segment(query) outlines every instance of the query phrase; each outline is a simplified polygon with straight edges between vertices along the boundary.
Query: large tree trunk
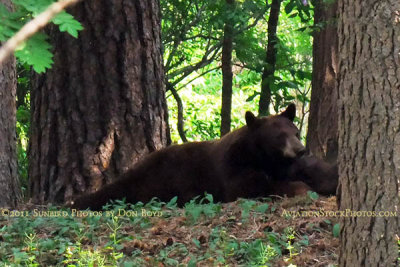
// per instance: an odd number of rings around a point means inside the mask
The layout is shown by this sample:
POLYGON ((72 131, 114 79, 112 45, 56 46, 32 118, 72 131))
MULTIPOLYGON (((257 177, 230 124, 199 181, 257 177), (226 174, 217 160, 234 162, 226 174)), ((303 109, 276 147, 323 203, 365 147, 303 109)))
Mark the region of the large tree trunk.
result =
POLYGON ((336 20, 337 16, 337 1, 329 2, 319 0, 316 1, 314 23, 316 25, 323 25, 322 30, 314 32, 313 51, 313 68, 312 87, 310 107, 310 113, 308 122, 307 145, 307 150, 316 156, 324 159, 330 162, 335 162, 337 159, 338 145, 338 120, 337 107, 338 91, 336 83, 337 73, 337 46, 338 48, 336 20))
POLYGON ((277 48, 276 45, 278 41, 277 32, 277 28, 279 20, 279 16, 281 3, 281 0, 272 0, 268 22, 268 41, 267 48, 265 65, 262 76, 261 91, 259 103, 259 115, 265 116, 269 114, 269 107, 271 100, 271 91, 270 84, 274 84, 274 76, 276 65, 277 48))
POLYGON ((341 219, 341 235, 340 266, 397 266, 396 261, 399 255, 396 238, 399 234, 400 224, 399 208, 400 204, 399 190, 400 170, 400 81, 399 38, 400 34, 399 19, 400 2, 396 0, 383 1, 347 0, 339 0, 339 24, 338 29, 339 43, 339 171, 342 188, 340 210, 349 209, 353 211, 396 211, 398 216, 388 217, 384 216, 370 217, 366 215, 341 219))
POLYGON ((166 146, 169 138, 165 97, 164 78, 161 55, 159 2, 157 0, 113 1, 104 1, 88 0, 77 5, 69 11, 83 24, 84 29, 77 40, 52 28, 49 31, 54 48, 54 66, 47 74, 35 78, 31 99, 32 123, 30 146, 30 191, 35 202, 61 202, 77 193, 95 191, 131 168, 143 155, 166 146))
MULTIPOLYGON (((0 207, 15 207, 21 196, 20 188, 18 179, 16 143, 16 90, 17 84, 15 56, 10 56, 7 60, 0 65, 0 207)), ((5 0, 1 0, 0 3, 11 9, 11 1, 5 0)))
MULTIPOLYGON (((221 65, 222 73, 222 94, 221 117, 221 127, 220 132, 221 137, 226 134, 230 132, 231 120, 232 96, 232 81, 233 77, 232 66, 233 35, 233 19, 226 19, 224 29, 224 36, 222 50, 222 61, 221 59, 222 67, 221 65)), ((229 10, 233 11, 234 4, 234 0, 225 0, 229 10)))

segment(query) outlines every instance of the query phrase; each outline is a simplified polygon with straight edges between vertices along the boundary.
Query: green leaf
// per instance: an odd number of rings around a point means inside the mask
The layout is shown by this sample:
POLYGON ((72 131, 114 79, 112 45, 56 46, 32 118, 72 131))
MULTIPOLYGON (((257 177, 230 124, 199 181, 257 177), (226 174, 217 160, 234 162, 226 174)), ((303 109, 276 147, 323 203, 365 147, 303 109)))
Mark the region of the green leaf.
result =
POLYGON ((166 205, 167 208, 172 208, 176 207, 176 205, 178 197, 176 196, 172 198, 166 205))
POLYGON ((297 29, 296 31, 304 32, 307 28, 307 25, 306 27, 302 27, 297 29))
POLYGON ((254 98, 258 96, 259 95, 261 94, 258 92, 254 92, 254 94, 250 96, 246 99, 246 102, 250 102, 254 100, 254 98))
POLYGON ((281 81, 283 82, 279 82, 277 85, 277 86, 279 89, 290 88, 298 88, 298 86, 295 82, 289 81, 281 81))
POLYGON ((56 244, 54 240, 50 239, 45 239, 41 241, 40 242, 40 248, 46 250, 55 249, 56 244))
POLYGON ((208 203, 213 203, 213 196, 211 194, 205 193, 205 197, 199 202, 202 203, 205 201, 203 200, 207 200, 210 202, 208 203))
POLYGON ((334 225, 333 228, 333 236, 335 237, 339 237, 340 233, 340 224, 338 223, 334 225))
POLYGON ((84 28, 83 27, 79 21, 75 20, 73 16, 64 11, 60 13, 51 21, 55 24, 58 25, 61 32, 67 32, 72 36, 76 38, 78 37, 78 31, 82 30, 84 28))
POLYGON ((298 78, 303 80, 304 79, 312 80, 312 74, 311 72, 303 71, 299 70, 298 72, 297 70, 297 76, 300 77, 298 78))
POLYGON ((291 1, 285 6, 285 10, 286 14, 287 14, 291 13, 293 9, 295 6, 295 1, 291 1))
POLYGON ((187 267, 196 267, 197 265, 197 259, 194 257, 192 257, 189 261, 187 267))
POLYGON ((200 241, 198 239, 194 238, 193 237, 192 242, 197 246, 195 247, 200 248, 201 246, 200 241))
POLYGON ((13 2, 15 5, 24 7, 27 11, 31 12, 34 16, 36 16, 42 12, 50 5, 55 1, 49 0, 37 0, 33 1, 25 0, 13 0, 13 2))
POLYGON ((263 204, 262 204, 256 207, 255 210, 256 212, 265 213, 269 207, 269 204, 267 203, 263 204))
POLYGON ((318 193, 310 191, 308 191, 307 194, 308 195, 310 199, 315 200, 317 200, 319 197, 318 193))
POLYGON ((46 68, 50 68, 53 62, 52 58, 53 56, 50 51, 51 45, 46 41, 47 37, 44 33, 37 33, 27 41, 20 47, 19 47, 15 53, 15 56, 21 61, 30 65, 32 65, 34 70, 38 73, 45 72, 46 68))
POLYGON ((15 31, 11 29, 8 27, 4 27, 4 25, 0 25, 0 41, 5 41, 9 38, 15 34, 15 31))
MULTIPOLYGON (((61 32, 67 32, 76 39, 78 35, 78 31, 83 29, 83 26, 71 15, 64 11, 62 11, 55 17, 51 20, 54 24, 58 25, 61 32)), ((46 9, 50 5, 55 1, 49 0, 37 0, 33 1, 21 0, 13 0, 14 4, 22 7, 26 9, 27 11, 32 13, 34 17, 38 15, 46 9)))

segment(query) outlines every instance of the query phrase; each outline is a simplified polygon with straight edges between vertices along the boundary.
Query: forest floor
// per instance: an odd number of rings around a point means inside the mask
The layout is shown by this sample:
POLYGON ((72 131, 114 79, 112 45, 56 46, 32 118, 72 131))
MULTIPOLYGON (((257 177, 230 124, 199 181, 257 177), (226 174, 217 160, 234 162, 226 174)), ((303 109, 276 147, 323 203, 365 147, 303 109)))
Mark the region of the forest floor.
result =
POLYGON ((201 201, 192 201, 183 208, 177 208, 174 200, 168 203, 161 203, 155 200, 145 204, 139 203, 134 205, 117 202, 105 212, 73 211, 56 207, 25 205, 19 208, 19 212, 2 209, 0 216, 0 266, 165 266, 337 266, 338 237, 339 228, 337 222, 338 218, 328 217, 329 213, 337 210, 335 197, 326 198, 310 194, 302 197, 253 200, 241 199, 232 203, 223 204, 213 203, 211 195, 207 195, 201 201))

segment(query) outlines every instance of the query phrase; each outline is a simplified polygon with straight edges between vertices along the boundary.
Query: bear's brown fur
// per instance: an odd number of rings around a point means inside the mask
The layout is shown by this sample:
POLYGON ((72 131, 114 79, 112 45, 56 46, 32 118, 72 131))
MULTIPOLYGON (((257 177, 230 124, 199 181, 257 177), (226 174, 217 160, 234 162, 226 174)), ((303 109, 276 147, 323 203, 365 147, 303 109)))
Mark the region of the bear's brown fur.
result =
POLYGON ((274 181, 270 183, 270 187, 269 191, 271 192, 271 195, 283 196, 292 197, 302 195, 306 195, 308 191, 314 191, 312 188, 305 183, 301 181, 291 181, 285 180, 283 181, 274 181))
POLYGON ((99 209, 110 200, 126 198, 127 202, 134 203, 138 201, 146 202, 155 196, 164 201, 168 201, 175 196, 178 196, 178 204, 182 205, 194 197, 206 192, 213 195, 215 201, 228 202, 236 200, 238 197, 249 198, 264 196, 274 193, 271 186, 271 181, 280 180, 287 176, 287 170, 296 156, 303 154, 305 149, 298 138, 298 130, 292 122, 295 116, 295 107, 292 103, 283 113, 273 116, 257 118, 250 112, 246 113, 246 126, 229 133, 219 140, 188 143, 181 145, 174 145, 148 155, 132 169, 115 182, 105 186, 97 192, 79 197, 70 206, 74 208, 86 208, 99 209))
POLYGON ((290 179, 293 180, 302 181, 312 188, 312 190, 322 195, 328 196, 336 194, 338 183, 338 171, 337 164, 332 165, 323 161, 324 160, 319 159, 314 156, 305 156, 296 160, 290 167, 289 174, 290 179))

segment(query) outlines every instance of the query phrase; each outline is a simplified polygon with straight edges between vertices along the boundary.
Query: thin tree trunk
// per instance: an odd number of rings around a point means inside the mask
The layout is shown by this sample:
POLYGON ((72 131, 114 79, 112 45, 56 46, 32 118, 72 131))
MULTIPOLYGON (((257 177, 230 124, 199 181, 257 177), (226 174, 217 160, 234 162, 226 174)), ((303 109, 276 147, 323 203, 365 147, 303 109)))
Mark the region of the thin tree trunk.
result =
POLYGON ((166 83, 167 91, 170 91, 177 103, 177 115, 178 113, 177 122, 177 129, 182 141, 185 143, 186 142, 188 142, 184 129, 184 118, 183 114, 184 110, 182 100, 179 95, 177 91, 172 84, 167 81, 166 83))
MULTIPOLYGON (((12 208, 16 206, 21 197, 20 185, 19 184, 17 166, 16 137, 16 89, 17 85, 16 66, 15 56, 10 56, 7 60, 0 65, 0 207, 8 207, 12 208)), ((11 10, 12 6, 11 1, 5 0, 1 0, 0 3, 4 5, 11 10)))
MULTIPOLYGON (((234 23, 232 19, 226 19, 224 29, 224 36, 222 48, 222 79, 222 94, 221 117, 221 122, 220 135, 222 136, 230 132, 231 122, 232 95, 232 81, 233 77, 232 66, 233 37, 233 23, 234 23)), ((229 10, 233 12, 234 8, 234 0, 225 0, 229 10)))
POLYGON ((277 32, 277 28, 279 21, 279 17, 281 2, 281 0, 273 0, 270 9, 270 13, 268 23, 268 41, 267 48, 265 65, 262 76, 261 91, 259 103, 259 115, 265 116, 269 114, 269 107, 271 100, 271 91, 270 84, 273 84, 274 80, 274 76, 276 65, 277 48, 276 46, 278 42, 277 32))
POLYGON ((116 1, 102 1, 88 0, 77 5, 69 11, 83 24, 84 29, 77 40, 51 27, 49 31, 54 49, 54 66, 47 74, 35 78, 32 92, 31 103, 32 120, 30 146, 30 191, 35 202, 61 202, 78 193, 95 191, 128 170, 144 155, 166 146, 169 141, 165 95, 164 77, 161 54, 159 1, 155 0, 116 1))
POLYGON ((313 68, 312 87, 307 137, 307 149, 316 156, 330 162, 334 162, 337 160, 338 144, 338 124, 337 104, 338 94, 338 89, 336 84, 337 72, 337 51, 338 47, 336 22, 337 14, 337 1, 327 3, 327 2, 320 0, 315 2, 315 8, 314 25, 323 25, 322 30, 314 32, 313 51, 313 68))
POLYGON ((397 212, 394 216, 381 215, 375 216, 362 215, 341 218, 341 231, 340 266, 398 266, 399 253, 396 238, 399 234, 400 224, 400 183, 400 62, 399 58, 400 48, 399 38, 400 34, 399 19, 400 2, 396 0, 382 1, 340 0, 338 6, 339 12, 338 41, 339 47, 339 172, 341 183, 341 194, 340 210, 380 212, 380 211, 397 212))

